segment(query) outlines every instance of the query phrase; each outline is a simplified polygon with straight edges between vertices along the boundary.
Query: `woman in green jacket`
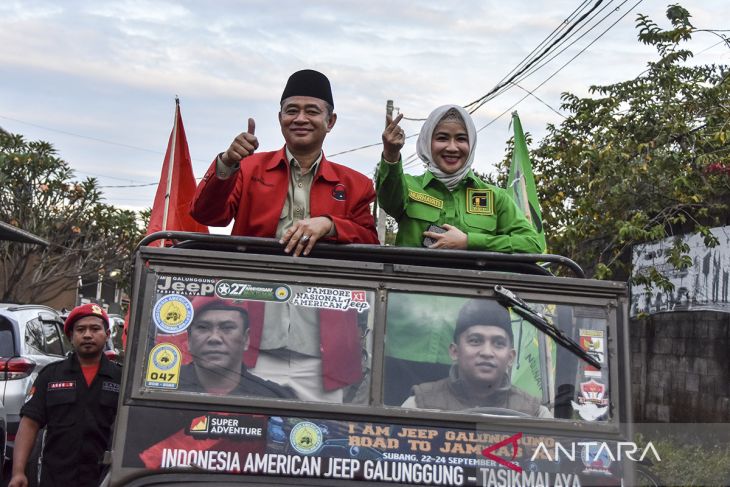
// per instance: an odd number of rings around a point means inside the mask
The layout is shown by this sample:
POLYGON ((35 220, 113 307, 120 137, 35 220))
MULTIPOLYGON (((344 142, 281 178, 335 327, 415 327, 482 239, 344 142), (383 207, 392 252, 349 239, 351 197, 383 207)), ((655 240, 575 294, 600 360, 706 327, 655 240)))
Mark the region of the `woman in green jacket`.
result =
POLYGON ((398 125, 403 114, 389 122, 382 136, 383 151, 376 182, 378 201, 382 208, 398 221, 397 246, 426 246, 430 248, 484 250, 511 253, 540 253, 540 245, 537 233, 504 189, 485 183, 471 171, 476 145, 476 129, 468 112, 457 105, 446 105, 437 108, 431 113, 422 128, 417 141, 417 154, 427 166, 428 171, 419 176, 404 174, 400 152, 405 142, 404 130, 398 125), (441 227, 443 234, 436 231, 427 231, 433 225, 441 227), (432 241, 423 243, 426 236, 432 241))

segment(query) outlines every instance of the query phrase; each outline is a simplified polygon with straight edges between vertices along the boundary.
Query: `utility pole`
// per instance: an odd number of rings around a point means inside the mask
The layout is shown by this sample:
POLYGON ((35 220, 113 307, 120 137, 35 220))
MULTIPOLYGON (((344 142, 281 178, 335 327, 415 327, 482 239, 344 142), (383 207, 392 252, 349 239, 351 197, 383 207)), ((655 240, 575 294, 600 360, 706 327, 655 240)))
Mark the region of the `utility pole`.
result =
MULTIPOLYGON (((379 242, 380 240, 381 245, 385 243, 386 223, 386 213, 377 205, 377 198, 374 207, 376 222, 376 226, 379 242)), ((393 100, 387 100, 386 107, 386 121, 388 117, 392 118, 394 107, 393 100)), ((377 170, 375 176, 377 179, 377 170)), ((385 125, 387 128, 387 121, 385 125)))

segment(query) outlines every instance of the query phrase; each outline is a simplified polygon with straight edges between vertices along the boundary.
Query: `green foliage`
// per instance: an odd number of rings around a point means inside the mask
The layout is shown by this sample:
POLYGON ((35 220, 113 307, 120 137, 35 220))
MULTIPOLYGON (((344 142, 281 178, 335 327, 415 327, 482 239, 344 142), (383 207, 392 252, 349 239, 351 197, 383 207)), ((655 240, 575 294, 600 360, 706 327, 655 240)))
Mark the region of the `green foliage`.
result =
POLYGON ((661 480, 665 480, 667 485, 696 486, 726 486, 730 475, 730 446, 722 442, 710 444, 706 441, 690 441, 685 438, 670 438, 652 442, 661 459, 651 467, 651 471, 661 480))
POLYGON ((95 274, 100 270, 122 269, 125 279, 130 269, 130 253, 143 234, 135 212, 121 209, 102 203, 102 196, 95 179, 89 178, 83 181, 73 181, 73 172, 68 164, 57 156, 52 144, 42 141, 26 141, 21 135, 8 133, 0 128, 0 219, 39 236, 50 242, 47 248, 12 242, 0 242, 0 266, 3 270, 0 280, 0 302, 46 302, 68 289, 74 289, 79 276, 95 274))
MULTIPOLYGON (((727 65, 688 65, 692 53, 682 46, 698 31, 690 22, 690 13, 678 5, 671 5, 666 12, 672 27, 663 29, 646 16, 640 14, 637 21, 640 42, 656 47, 659 59, 649 63, 646 71, 634 79, 604 86, 591 86, 588 99, 564 92, 562 109, 571 114, 560 126, 549 125, 547 135, 531 154, 550 252, 566 255, 581 264, 589 275, 599 278, 631 279, 631 249, 634 244, 700 231, 709 247, 717 243, 708 228, 728 223, 727 212, 730 199, 730 97, 729 69, 727 65)), ((668 257, 669 264, 681 269, 689 265, 686 249, 676 243, 668 257)), ((643 276, 633 276, 635 283, 670 285, 657 269, 643 276)), ((509 146, 501 169, 507 166, 512 150, 509 146)))

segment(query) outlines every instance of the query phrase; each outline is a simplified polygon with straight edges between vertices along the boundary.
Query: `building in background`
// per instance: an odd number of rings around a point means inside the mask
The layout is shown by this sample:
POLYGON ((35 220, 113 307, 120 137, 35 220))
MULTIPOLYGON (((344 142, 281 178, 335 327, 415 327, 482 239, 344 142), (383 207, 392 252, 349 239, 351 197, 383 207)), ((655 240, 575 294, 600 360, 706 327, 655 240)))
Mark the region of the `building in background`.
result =
POLYGON ((689 248, 689 254, 692 260, 692 265, 684 270, 675 269, 672 265, 666 262, 666 256, 672 247, 674 238, 668 238, 656 243, 638 245, 634 247, 632 261, 635 274, 652 266, 665 275, 674 286, 674 291, 667 292, 655 287, 647 289, 642 286, 634 286, 631 291, 631 303, 630 316, 636 316, 640 313, 653 313, 668 311, 704 310, 730 312, 730 291, 729 287, 730 267, 730 226, 711 228, 712 234, 720 241, 713 249, 704 245, 704 238, 699 234, 686 235, 682 237, 689 248))

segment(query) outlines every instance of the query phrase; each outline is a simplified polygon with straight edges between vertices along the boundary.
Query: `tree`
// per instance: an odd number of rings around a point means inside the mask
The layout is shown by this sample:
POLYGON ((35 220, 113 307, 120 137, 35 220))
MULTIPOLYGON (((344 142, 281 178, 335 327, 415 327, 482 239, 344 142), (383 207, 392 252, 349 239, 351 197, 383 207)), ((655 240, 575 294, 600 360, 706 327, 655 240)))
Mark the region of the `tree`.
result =
POLYGON ((75 288, 79 277, 97 273, 101 270, 121 269, 124 276, 128 276, 131 264, 130 253, 143 234, 134 211, 120 209, 101 202, 102 194, 93 178, 75 182, 73 172, 68 164, 57 156, 52 144, 42 141, 27 141, 20 135, 10 133, 0 128, 0 219, 48 240, 50 244, 47 248, 12 242, 0 242, 0 302, 48 302, 64 292, 75 288))
MULTIPOLYGON (((656 48, 660 59, 649 63, 646 71, 634 79, 606 86, 591 86, 588 99, 564 92, 562 108, 571 115, 558 126, 549 125, 547 135, 531 154, 542 206, 549 250, 575 259, 595 278, 631 279, 635 283, 672 286, 657 269, 646 275, 631 275, 631 249, 634 244, 692 232, 702 233, 708 246, 716 243, 708 228, 728 223, 727 210, 730 199, 730 95, 728 65, 691 66, 687 61, 694 55, 682 46, 699 30, 691 25, 689 12, 680 6, 672 4, 666 12, 672 27, 664 30, 643 14, 637 17, 638 40, 656 48)), ((667 261, 678 269, 691 265, 686 246, 678 237, 667 261)))

